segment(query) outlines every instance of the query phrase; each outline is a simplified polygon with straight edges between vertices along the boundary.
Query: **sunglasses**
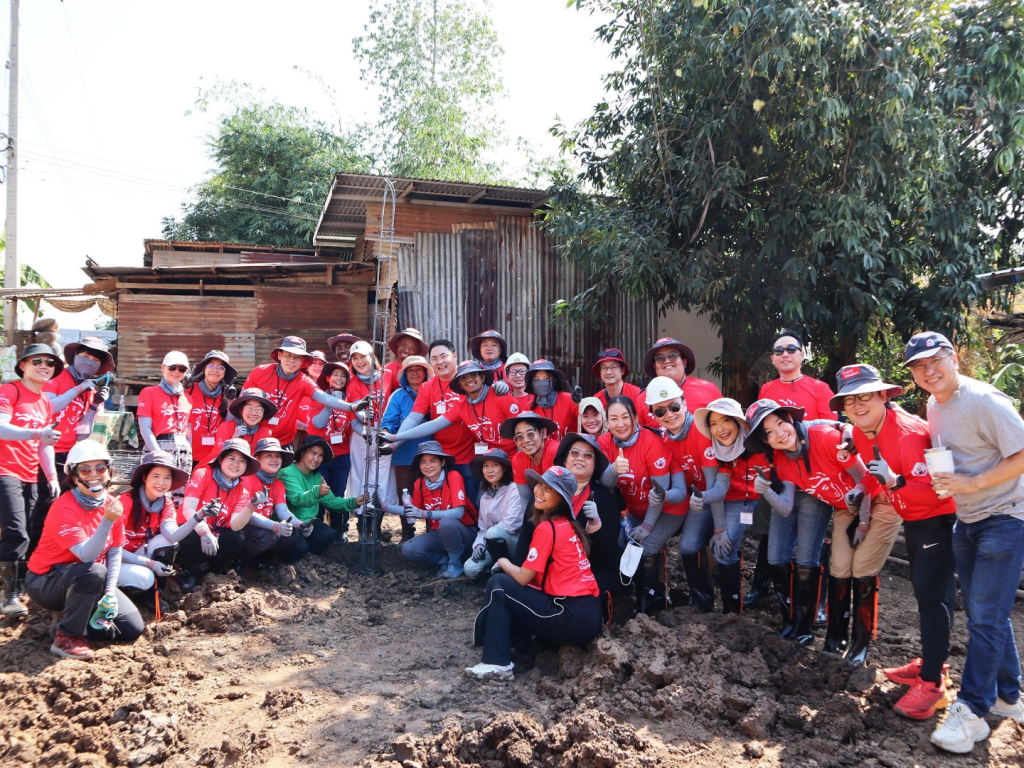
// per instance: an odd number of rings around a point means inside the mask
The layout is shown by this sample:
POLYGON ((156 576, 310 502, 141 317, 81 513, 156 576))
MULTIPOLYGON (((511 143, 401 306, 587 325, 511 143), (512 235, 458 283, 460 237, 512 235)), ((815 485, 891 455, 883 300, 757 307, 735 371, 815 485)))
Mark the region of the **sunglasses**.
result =
POLYGON ((99 464, 90 466, 90 465, 77 465, 77 471, 79 475, 100 475, 106 473, 109 469, 109 465, 105 463, 99 463, 99 464))
POLYGON ((679 413, 682 409, 682 405, 679 403, 673 403, 666 407, 659 406, 659 407, 653 409, 653 413, 658 419, 665 417, 668 412, 674 413, 679 413))
POLYGON ((842 401, 843 408, 853 406, 857 402, 867 402, 873 399, 877 393, 875 392, 870 392, 857 395, 844 397, 842 401))
POLYGON ((679 360, 681 356, 678 351, 674 351, 664 354, 659 354, 655 356, 654 360, 658 363, 664 363, 670 361, 675 361, 679 360))
POLYGON ((576 449, 570 449, 570 456, 576 459, 582 459, 586 461, 594 460, 595 454, 591 451, 584 451, 576 449))
POLYGON ((180 373, 184 373, 188 371, 188 367, 183 365, 177 364, 173 364, 175 365, 170 365, 166 366, 169 371, 179 372, 180 373))
POLYGON ((44 367, 55 368, 56 362, 54 358, 32 358, 28 361, 34 366, 39 367, 44 367))
POLYGON ((794 345, 789 345, 784 347, 775 347, 773 350, 773 354, 776 356, 780 356, 785 353, 791 354, 795 354, 796 352, 801 351, 801 347, 794 345))

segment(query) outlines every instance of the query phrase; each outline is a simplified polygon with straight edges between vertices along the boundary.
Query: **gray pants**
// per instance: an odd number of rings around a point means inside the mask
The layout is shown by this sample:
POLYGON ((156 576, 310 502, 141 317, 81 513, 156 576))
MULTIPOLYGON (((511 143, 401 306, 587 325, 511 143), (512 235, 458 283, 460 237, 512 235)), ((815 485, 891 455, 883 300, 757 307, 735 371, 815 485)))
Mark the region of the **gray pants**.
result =
MULTIPOLYGON (((680 531, 686 518, 686 515, 672 515, 662 512, 657 519, 651 532, 645 540, 641 542, 644 556, 656 554, 664 548, 669 540, 680 531)), ((643 520, 630 513, 627 514, 630 525, 635 528, 642 524, 643 520)), ((622 541, 622 547, 626 542, 622 541)))
POLYGON ((438 529, 417 535, 402 546, 402 555, 407 560, 433 563, 437 565, 453 564, 461 567, 475 539, 477 531, 476 527, 463 525, 457 518, 445 518, 440 521, 438 529))
POLYGON ((143 620, 134 604, 124 593, 116 588, 117 613, 113 621, 114 627, 112 638, 109 633, 98 632, 88 627, 89 620, 104 591, 107 567, 100 563, 80 563, 53 565, 46 574, 39 575, 29 571, 26 578, 26 589, 31 599, 44 608, 54 611, 63 611, 57 628, 69 636, 84 637, 88 633, 96 637, 132 641, 141 635, 144 629, 143 620))

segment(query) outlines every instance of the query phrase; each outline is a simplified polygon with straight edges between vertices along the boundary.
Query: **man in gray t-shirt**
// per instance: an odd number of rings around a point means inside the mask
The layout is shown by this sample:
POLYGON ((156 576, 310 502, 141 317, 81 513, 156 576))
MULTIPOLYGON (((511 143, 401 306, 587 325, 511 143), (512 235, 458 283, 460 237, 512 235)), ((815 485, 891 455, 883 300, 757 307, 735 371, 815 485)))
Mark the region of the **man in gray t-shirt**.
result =
POLYGON ((953 537, 953 550, 970 638, 959 694, 943 724, 932 734, 931 741, 948 752, 967 753, 990 734, 985 715, 1011 717, 1024 724, 1024 703, 1021 699, 1021 667, 1010 617, 1024 560, 1024 422, 1007 397, 989 385, 960 374, 958 358, 950 341, 939 333, 927 332, 914 335, 905 351, 905 366, 910 369, 918 386, 930 393, 927 414, 934 446, 951 449, 955 472, 933 474, 933 486, 940 496, 951 495, 957 504, 957 521, 953 537))

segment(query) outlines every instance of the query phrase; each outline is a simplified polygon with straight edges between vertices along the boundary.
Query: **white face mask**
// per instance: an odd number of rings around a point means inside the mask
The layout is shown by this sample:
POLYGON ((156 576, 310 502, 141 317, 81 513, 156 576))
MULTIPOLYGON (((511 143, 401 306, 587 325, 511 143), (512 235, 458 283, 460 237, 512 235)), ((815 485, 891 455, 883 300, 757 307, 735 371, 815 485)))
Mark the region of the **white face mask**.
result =
POLYGON ((100 362, 79 355, 75 355, 73 368, 84 377, 90 377, 97 373, 101 366, 100 362))
POLYGON ((620 581, 627 586, 631 583, 632 578, 636 571, 643 556, 643 547, 627 538, 626 546, 620 559, 620 581))

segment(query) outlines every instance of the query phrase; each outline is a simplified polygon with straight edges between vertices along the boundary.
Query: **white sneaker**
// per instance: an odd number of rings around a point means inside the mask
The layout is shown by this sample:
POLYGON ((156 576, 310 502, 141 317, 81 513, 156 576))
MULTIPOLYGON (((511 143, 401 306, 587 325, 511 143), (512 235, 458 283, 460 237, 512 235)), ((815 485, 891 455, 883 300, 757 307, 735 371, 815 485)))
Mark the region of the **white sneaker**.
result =
POLYGON ((487 664, 482 662, 472 667, 465 669, 465 673, 469 676, 479 680, 514 680, 513 668, 515 666, 511 663, 506 666, 487 664))
POLYGON ((998 697, 995 703, 990 709, 989 714, 998 717, 1008 717, 1023 725, 1024 725, 1024 696, 1021 696, 1015 704, 1010 704, 998 697))
POLYGON ((985 740, 990 735, 990 728, 983 718, 976 716, 965 703, 956 701, 949 710, 949 714, 943 723, 931 734, 931 742, 937 746, 947 751, 960 754, 970 753, 978 742, 985 740))

